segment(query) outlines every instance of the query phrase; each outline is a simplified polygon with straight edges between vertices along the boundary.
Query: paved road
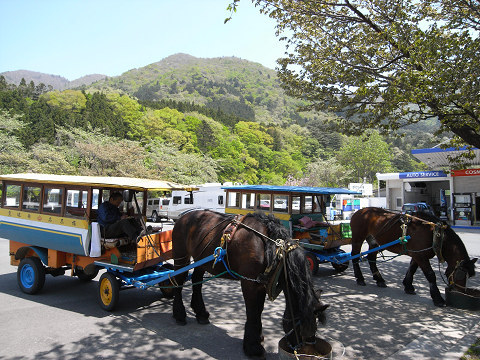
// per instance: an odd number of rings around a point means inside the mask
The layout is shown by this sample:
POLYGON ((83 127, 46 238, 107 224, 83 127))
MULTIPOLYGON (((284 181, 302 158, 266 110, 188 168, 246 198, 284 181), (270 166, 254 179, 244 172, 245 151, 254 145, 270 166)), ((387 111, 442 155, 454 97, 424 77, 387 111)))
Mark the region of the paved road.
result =
MULTIPOLYGON (((97 282, 83 283, 69 276, 47 277, 43 292, 30 297, 19 290, 16 280, 16 268, 9 265, 7 240, 0 239, 0 359, 146 359, 245 359, 242 350, 243 325, 245 320, 243 300, 238 282, 219 279, 209 282, 204 287, 205 300, 211 315, 211 324, 204 326, 197 324, 192 313, 188 312, 188 324, 182 328, 176 325, 171 316, 171 300, 162 298, 160 292, 133 290, 121 292, 118 310, 113 313, 107 313, 100 309, 96 301, 97 282)), ((389 286, 386 290, 377 288, 371 280, 366 264, 362 265, 367 281, 367 287, 356 287, 351 267, 343 274, 336 274, 329 264, 323 265, 313 282, 324 290, 324 300, 330 304, 328 325, 321 327, 318 334, 329 339, 335 347, 335 359, 458 359, 460 354, 479 334, 480 313, 450 308, 440 309, 433 306, 428 291, 427 282, 420 272, 416 277, 417 296, 405 295, 400 283, 410 259, 406 256, 379 266, 389 286)), ((283 294, 274 302, 267 302, 263 316, 265 343, 269 359, 277 359, 277 344, 281 336, 281 318, 285 304, 283 294)), ((480 232, 458 231, 472 255, 480 255, 480 232)), ((470 280, 469 286, 480 288, 480 275, 470 280)), ((185 289, 185 299, 189 299, 190 289, 185 289)), ((439 288, 443 289, 442 280, 438 279, 439 288)))

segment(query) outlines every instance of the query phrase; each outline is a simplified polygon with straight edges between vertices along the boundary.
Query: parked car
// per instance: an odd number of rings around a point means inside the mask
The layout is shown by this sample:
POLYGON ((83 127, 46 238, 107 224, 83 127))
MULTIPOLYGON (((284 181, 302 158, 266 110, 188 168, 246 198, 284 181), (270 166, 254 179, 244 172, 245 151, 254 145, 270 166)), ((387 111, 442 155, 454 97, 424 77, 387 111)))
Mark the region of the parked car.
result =
POLYGON ((417 203, 407 203, 402 206, 402 213, 409 214, 411 214, 415 212, 423 212, 428 213, 432 215, 435 215, 431 206, 423 202, 419 202, 417 203))
POLYGON ((170 202, 170 198, 152 198, 147 200, 147 216, 150 216, 153 222, 159 222, 162 218, 168 220, 168 209, 170 202))

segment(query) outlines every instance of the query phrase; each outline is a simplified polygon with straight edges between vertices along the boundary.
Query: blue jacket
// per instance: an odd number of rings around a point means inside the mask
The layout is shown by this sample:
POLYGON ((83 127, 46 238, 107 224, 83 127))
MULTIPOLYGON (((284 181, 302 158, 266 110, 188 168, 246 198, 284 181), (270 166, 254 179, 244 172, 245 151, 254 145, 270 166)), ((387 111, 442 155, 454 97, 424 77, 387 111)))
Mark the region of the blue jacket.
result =
POLYGON ((98 223, 102 226, 104 226, 112 224, 121 219, 121 213, 119 209, 108 201, 101 203, 98 209, 98 223))

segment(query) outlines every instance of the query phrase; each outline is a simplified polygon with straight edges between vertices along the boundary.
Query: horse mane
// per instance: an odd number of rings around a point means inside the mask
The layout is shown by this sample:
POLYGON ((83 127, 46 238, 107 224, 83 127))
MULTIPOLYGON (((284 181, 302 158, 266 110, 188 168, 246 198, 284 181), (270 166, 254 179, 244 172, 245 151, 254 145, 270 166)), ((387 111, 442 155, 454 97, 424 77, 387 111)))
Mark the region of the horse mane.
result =
MULTIPOLYGON (((317 328, 314 311, 319 302, 319 300, 314 290, 310 270, 308 269, 304 249, 298 246, 287 253, 286 259, 288 272, 289 288, 294 298, 289 301, 295 301, 299 311, 300 320, 305 333, 314 333, 317 328)), ((246 217, 252 217, 266 226, 267 230, 267 236, 273 240, 280 239, 289 241, 289 244, 294 244, 290 237, 289 232, 280 222, 277 218, 272 215, 259 212, 246 215, 246 217)), ((267 240, 265 243, 265 254, 268 267, 275 259, 277 247, 275 243, 267 240)), ((281 282, 284 283, 283 275, 281 282)), ((284 286, 284 293, 286 292, 284 286)))
MULTIPOLYGON (((245 218, 252 218, 261 223, 266 227, 267 231, 267 236, 271 239, 275 240, 279 239, 286 240, 290 237, 288 231, 280 222, 277 218, 270 214, 266 214, 261 212, 257 212, 253 213, 250 213, 245 216, 245 218)), ((267 240, 263 243, 265 243, 265 254, 267 266, 268 267, 274 262, 276 255, 276 244, 272 241, 267 240)))
POLYGON ((412 215, 421 219, 427 221, 437 224, 441 224, 445 226, 445 230, 446 238, 450 240, 454 244, 459 247, 459 250, 463 253, 465 258, 468 259, 468 253, 465 246, 463 242, 459 236, 451 227, 446 221, 442 220, 436 216, 432 214, 424 212, 414 212, 412 215))

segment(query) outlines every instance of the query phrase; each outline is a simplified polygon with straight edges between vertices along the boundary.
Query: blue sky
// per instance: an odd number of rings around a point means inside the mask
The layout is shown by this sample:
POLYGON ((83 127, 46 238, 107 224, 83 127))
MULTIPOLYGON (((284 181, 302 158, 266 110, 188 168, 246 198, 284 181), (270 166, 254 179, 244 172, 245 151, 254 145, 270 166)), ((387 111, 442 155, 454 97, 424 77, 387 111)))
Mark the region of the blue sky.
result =
POLYGON ((176 53, 184 53, 203 58, 226 56, 234 56, 259 63, 274 70, 276 59, 284 55, 284 45, 275 35, 275 22, 259 12, 248 0, 243 0, 232 20, 224 25, 224 19, 230 15, 226 9, 230 0, 0 0, 0 71, 28 70, 63 76, 70 80, 94 73, 116 76, 131 69, 145 66, 176 53))

